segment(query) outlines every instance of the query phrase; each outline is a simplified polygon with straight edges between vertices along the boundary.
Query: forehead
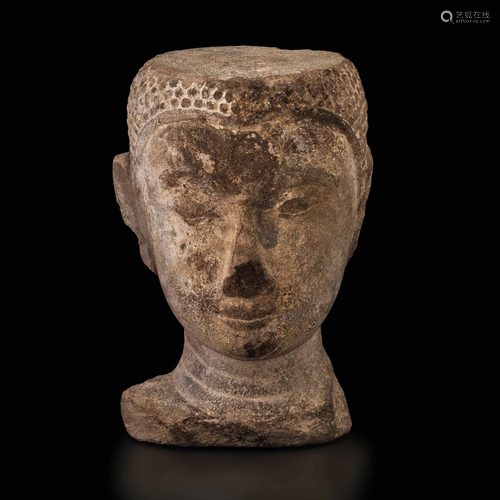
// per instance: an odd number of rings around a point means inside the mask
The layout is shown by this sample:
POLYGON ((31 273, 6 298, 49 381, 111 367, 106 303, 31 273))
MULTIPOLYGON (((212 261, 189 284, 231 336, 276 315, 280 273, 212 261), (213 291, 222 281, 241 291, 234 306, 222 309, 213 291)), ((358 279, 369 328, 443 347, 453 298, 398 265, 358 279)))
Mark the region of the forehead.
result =
POLYGON ((187 183, 231 194, 257 190, 263 192, 278 186, 287 187, 297 184, 317 183, 326 185, 335 184, 339 176, 352 171, 353 154, 348 140, 333 126, 305 118, 301 119, 270 119, 248 127, 237 127, 215 121, 181 120, 161 126, 148 139, 144 153, 144 166, 154 174, 159 174, 164 188, 172 188, 187 183))

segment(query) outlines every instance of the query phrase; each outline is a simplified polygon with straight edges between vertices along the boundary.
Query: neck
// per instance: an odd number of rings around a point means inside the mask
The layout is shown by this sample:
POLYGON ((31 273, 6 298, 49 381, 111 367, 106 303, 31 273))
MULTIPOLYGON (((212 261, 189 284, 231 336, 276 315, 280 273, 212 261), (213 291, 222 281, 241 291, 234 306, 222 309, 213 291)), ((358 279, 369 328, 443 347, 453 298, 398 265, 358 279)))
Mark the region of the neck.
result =
POLYGON ((174 373, 177 391, 191 404, 208 409, 226 404, 233 406, 236 402, 241 409, 258 406, 262 408, 268 405, 274 407, 286 401, 288 406, 296 402, 302 405, 304 401, 316 401, 330 397, 333 372, 330 361, 322 344, 320 328, 307 342, 290 352, 272 359, 244 361, 228 357, 214 351, 198 341, 192 336, 185 333, 184 352, 174 373))
POLYGON ((178 365, 174 371, 129 388, 122 396, 122 413, 128 432, 138 440, 185 446, 295 446, 328 442, 348 432, 352 425, 344 394, 334 374, 330 361, 322 346, 320 329, 309 340, 295 350, 276 358, 263 360, 239 361, 213 351, 186 334, 183 354, 178 365))

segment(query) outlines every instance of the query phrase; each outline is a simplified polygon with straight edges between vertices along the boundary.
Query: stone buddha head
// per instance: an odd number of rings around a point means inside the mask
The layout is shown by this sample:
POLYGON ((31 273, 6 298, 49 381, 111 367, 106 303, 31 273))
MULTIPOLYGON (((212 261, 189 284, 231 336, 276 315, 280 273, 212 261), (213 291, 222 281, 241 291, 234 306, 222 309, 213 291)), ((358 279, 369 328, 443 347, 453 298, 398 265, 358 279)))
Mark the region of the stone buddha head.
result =
POLYGON ((132 83, 128 106, 130 151, 114 158, 115 191, 125 221, 138 236, 142 260, 158 276, 170 308, 184 328, 186 339, 223 358, 250 363, 282 357, 297 350, 319 331, 337 296, 346 264, 356 247, 371 180, 372 160, 366 141, 367 121, 365 97, 357 71, 351 62, 334 52, 290 51, 255 47, 218 47, 171 52, 155 57, 144 65, 132 83))

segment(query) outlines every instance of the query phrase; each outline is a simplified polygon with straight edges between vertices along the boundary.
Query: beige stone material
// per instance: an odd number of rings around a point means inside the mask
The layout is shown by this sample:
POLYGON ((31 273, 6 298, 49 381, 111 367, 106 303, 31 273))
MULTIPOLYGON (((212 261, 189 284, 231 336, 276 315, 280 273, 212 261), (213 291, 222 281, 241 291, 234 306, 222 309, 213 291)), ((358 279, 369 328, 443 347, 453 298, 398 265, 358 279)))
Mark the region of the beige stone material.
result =
POLYGON ((143 261, 159 278, 166 300, 185 331, 184 351, 175 371, 132 387, 122 394, 122 416, 128 432, 138 440, 182 446, 290 446, 328 442, 350 431, 351 423, 347 404, 321 340, 321 326, 336 299, 346 264, 356 247, 370 185, 373 160, 366 142, 367 106, 359 76, 352 63, 337 53, 304 50, 288 51, 263 47, 216 47, 171 52, 157 56, 143 66, 132 83, 128 106, 130 152, 116 156, 113 167, 116 196, 125 222, 137 234, 143 261))

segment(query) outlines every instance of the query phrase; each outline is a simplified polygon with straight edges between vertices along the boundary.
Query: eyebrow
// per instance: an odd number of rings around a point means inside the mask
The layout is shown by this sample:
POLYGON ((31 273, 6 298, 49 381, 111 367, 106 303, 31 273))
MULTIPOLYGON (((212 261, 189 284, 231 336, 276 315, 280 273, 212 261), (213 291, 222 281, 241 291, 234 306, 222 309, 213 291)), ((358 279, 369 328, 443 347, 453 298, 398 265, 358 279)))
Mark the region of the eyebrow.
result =
POLYGON ((319 184, 328 187, 335 187, 338 183, 338 177, 328 172, 321 168, 310 166, 303 169, 295 167, 287 167, 290 173, 291 185, 290 187, 294 187, 300 185, 319 184))
MULTIPOLYGON (((328 172, 324 169, 312 166, 301 167, 291 167, 285 164, 278 172, 278 177, 285 178, 287 182, 283 183, 286 188, 291 188, 306 185, 319 185, 327 187, 336 187, 338 184, 338 176, 328 172)), ((159 180, 163 189, 172 189, 182 187, 183 180, 187 180, 192 186, 196 185, 203 190, 213 191, 218 191, 218 189, 214 189, 211 179, 213 179, 212 174, 204 172, 201 176, 197 173, 176 169, 173 171, 166 169, 159 175, 159 180)))

